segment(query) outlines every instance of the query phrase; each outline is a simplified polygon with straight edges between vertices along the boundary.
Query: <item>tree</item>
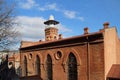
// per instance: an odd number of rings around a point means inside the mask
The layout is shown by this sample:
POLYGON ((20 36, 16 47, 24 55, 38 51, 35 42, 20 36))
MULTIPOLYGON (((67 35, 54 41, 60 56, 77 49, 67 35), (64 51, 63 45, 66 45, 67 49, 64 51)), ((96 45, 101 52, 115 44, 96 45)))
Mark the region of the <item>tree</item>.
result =
POLYGON ((17 32, 16 27, 17 23, 15 21, 14 9, 15 5, 14 2, 12 5, 8 4, 6 4, 10 2, 6 0, 0 0, 0 50, 10 49, 14 45, 18 42, 19 38, 19 34, 20 35, 18 31, 17 32))

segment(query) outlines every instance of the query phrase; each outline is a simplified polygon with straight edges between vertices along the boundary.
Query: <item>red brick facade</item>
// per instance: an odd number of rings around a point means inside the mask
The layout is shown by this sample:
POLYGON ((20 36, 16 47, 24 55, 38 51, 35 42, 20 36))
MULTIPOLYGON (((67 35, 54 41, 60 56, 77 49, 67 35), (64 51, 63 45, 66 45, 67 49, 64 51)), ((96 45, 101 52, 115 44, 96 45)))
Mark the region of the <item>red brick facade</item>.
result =
MULTIPOLYGON (((47 80, 48 78, 47 74, 48 72, 46 67, 48 66, 46 63, 47 58, 48 54, 51 58, 52 64, 52 71, 50 75, 52 76, 51 80, 69 80, 69 64, 68 66, 69 55, 72 54, 74 55, 76 62, 77 76, 76 80, 105 80, 106 75, 108 72, 110 66, 106 65, 109 63, 110 65, 118 62, 108 62, 110 58, 108 54, 107 49, 108 46, 111 50, 112 48, 113 47, 108 45, 106 48, 107 43, 105 40, 109 39, 105 35, 107 31, 109 34, 109 30, 103 29, 95 33, 88 33, 88 32, 80 36, 78 36, 70 38, 61 39, 49 41, 40 42, 36 44, 29 46, 22 46, 20 49, 21 56, 20 57, 21 60, 22 76, 25 76, 25 69, 27 69, 27 76, 31 76, 36 75, 36 57, 39 56, 40 62, 40 76, 43 80, 47 80), (27 60, 27 68, 25 68, 25 56, 27 60), (105 58, 108 56, 109 58, 105 58)), ((116 55, 117 55, 117 53, 113 53, 116 55)), ((114 27, 112 30, 113 30, 114 33, 114 27)), ((119 37, 115 38, 118 39, 118 38, 119 37)), ((120 50, 116 51, 119 52, 119 51, 120 50)), ((117 58, 114 59, 117 60, 117 58)), ((74 72, 73 75, 74 77, 74 72)), ((108 27, 107 29, 109 29, 108 27)), ((115 44, 114 42, 113 44, 115 44)), ((111 41, 112 43, 112 40, 111 41)))
POLYGON ((88 43, 86 37, 90 38, 87 36, 85 36, 71 39, 67 40, 62 40, 58 42, 59 41, 54 42, 50 42, 46 44, 40 45, 39 47, 35 46, 34 47, 36 48, 28 47, 30 48, 25 48, 21 49, 21 63, 23 75, 24 77, 24 66, 23 61, 24 63, 24 59, 25 55, 27 57, 28 71, 31 71, 28 74, 28 76, 33 75, 35 75, 35 64, 36 56, 38 55, 40 57, 41 65, 40 64, 41 72, 41 78, 44 80, 46 79, 46 69, 45 71, 46 63, 45 65, 46 58, 48 54, 51 56, 52 60, 53 76, 53 80, 67 80, 67 62, 68 56, 71 52, 72 53, 75 55, 77 62, 77 68, 78 76, 78 80, 88 80, 89 77, 91 80, 95 80, 95 78, 98 78, 102 80, 104 77, 104 63, 103 58, 104 52, 103 39, 100 38, 102 38, 102 34, 100 33, 98 34, 95 34, 96 38, 92 40, 89 42, 88 43), (56 55, 59 50, 62 54, 61 58, 57 59, 57 57, 56 55), (32 54, 32 58, 30 58, 30 54, 32 54), (98 37, 96 36, 98 35, 98 37), (48 48, 47 46, 48 44, 48 48), (45 47, 42 47, 43 46, 45 47), (26 50, 27 49, 29 50, 26 50))
POLYGON ((30 76, 20 77, 20 80, 43 80, 39 77, 41 76, 35 75, 34 76, 30 76))

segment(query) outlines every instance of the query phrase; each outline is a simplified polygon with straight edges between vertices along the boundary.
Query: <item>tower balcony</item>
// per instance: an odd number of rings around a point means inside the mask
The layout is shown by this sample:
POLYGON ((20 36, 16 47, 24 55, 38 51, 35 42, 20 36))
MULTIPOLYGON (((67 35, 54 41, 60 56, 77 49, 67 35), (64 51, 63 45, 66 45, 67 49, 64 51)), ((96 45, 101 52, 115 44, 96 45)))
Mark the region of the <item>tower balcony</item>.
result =
POLYGON ((45 26, 45 28, 52 28, 50 27, 54 28, 58 28, 58 26, 53 24, 45 26))

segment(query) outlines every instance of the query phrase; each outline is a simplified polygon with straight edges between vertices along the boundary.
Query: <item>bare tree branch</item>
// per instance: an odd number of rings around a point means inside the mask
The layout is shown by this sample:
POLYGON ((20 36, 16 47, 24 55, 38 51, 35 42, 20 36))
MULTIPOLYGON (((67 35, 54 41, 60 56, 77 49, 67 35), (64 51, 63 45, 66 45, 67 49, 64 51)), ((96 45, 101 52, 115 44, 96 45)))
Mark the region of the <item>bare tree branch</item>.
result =
POLYGON ((9 6, 4 3, 6 3, 5 0, 0 0, 0 50, 7 49, 11 49, 9 48, 13 47, 13 45, 17 44, 19 40, 19 35, 20 35, 18 31, 16 31, 15 26, 17 26, 17 24, 14 19, 15 19, 14 12, 13 14, 14 10, 14 5, 15 7, 14 3, 10 6, 9 4, 9 6))

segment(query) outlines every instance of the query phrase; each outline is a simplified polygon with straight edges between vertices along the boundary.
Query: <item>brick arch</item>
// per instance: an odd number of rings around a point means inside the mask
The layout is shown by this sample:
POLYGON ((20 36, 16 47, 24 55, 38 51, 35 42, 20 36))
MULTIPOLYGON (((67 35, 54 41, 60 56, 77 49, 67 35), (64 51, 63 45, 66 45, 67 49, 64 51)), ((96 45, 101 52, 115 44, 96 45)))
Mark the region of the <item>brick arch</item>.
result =
POLYGON ((41 77, 41 65, 40 67, 41 63, 41 60, 39 55, 36 55, 35 58, 34 65, 35 63, 34 67, 35 65, 35 71, 36 75, 40 75, 41 77), (38 61, 37 62, 37 60, 38 60, 38 61))
POLYGON ((23 56, 25 60, 25 57, 28 61, 28 56, 26 55, 23 56))
POLYGON ((25 56, 28 62, 28 56, 29 55, 25 54, 23 56, 23 62, 25 58, 25 56))
POLYGON ((69 80, 78 80, 78 72, 77 59, 74 54, 75 53, 70 52, 70 54, 68 56, 67 64, 66 64, 67 78, 69 80))
POLYGON ((73 48, 72 48, 68 50, 66 56, 64 56, 63 63, 64 66, 67 62, 68 57, 70 53, 73 53, 76 58, 77 62, 77 65, 81 65, 81 60, 79 55, 77 51, 73 48))
POLYGON ((45 64, 47 59, 47 55, 49 54, 52 60, 52 64, 56 64, 55 63, 54 53, 53 53, 49 50, 44 54, 46 54, 44 60, 43 64, 45 64))
POLYGON ((28 73, 28 60, 27 55, 22 56, 24 57, 23 62, 24 70, 23 68, 24 72, 24 74, 23 72, 24 76, 27 76, 28 75, 27 71, 28 73))
POLYGON ((40 53, 36 53, 38 54, 34 55, 35 58, 33 59, 35 63, 36 59, 37 55, 40 59, 40 64, 41 64, 45 63, 43 62, 43 58, 41 54, 40 53))
MULTIPOLYGON (((27 60, 28 61, 29 61, 29 57, 30 53, 25 53, 23 56, 23 58, 26 56, 27 60)), ((32 60, 33 58, 33 53, 32 55, 32 60)), ((23 59, 23 60, 24 60, 24 59, 23 59)))
POLYGON ((46 79, 48 80, 52 80, 53 78, 53 71, 52 58, 49 53, 48 55, 47 53, 47 55, 46 58, 47 56, 46 61, 46 66, 45 64, 46 68, 45 66, 46 74, 46 79))

